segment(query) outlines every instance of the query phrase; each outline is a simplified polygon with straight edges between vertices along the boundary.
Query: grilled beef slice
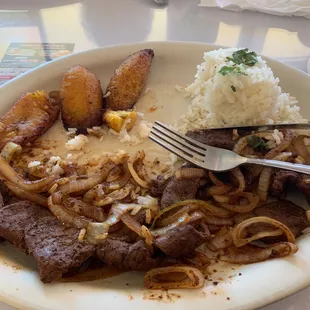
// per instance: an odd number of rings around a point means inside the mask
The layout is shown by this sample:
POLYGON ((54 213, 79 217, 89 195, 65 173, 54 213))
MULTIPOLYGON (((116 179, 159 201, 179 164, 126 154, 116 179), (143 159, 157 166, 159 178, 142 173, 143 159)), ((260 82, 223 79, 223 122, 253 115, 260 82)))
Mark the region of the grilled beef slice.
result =
POLYGON ((303 180, 302 175, 296 172, 284 170, 278 170, 275 174, 273 178, 273 182, 272 182, 270 191, 273 196, 284 199, 286 195, 288 185, 292 185, 294 187, 304 195, 310 205, 310 184, 307 183, 303 180))
POLYGON ((197 191, 200 186, 200 178, 190 179, 176 179, 174 176, 168 183, 164 190, 160 203, 161 209, 168 207, 177 202, 190 199, 194 199, 196 195, 197 191))
POLYGON ((37 262, 42 282, 48 283, 60 278, 72 268, 78 267, 94 254, 95 247, 78 241, 79 230, 74 228, 67 228, 60 223, 54 216, 50 215, 50 216, 41 217, 32 225, 27 225, 25 232, 25 241, 30 255, 34 257, 37 262))
POLYGON ((209 232, 199 232, 196 228, 189 224, 182 227, 177 228, 169 231, 163 236, 156 239, 155 244, 159 249, 167 255, 174 258, 185 257, 190 257, 194 255, 194 250, 202 244, 211 237, 209 232))
POLYGON ((273 181, 271 185, 270 191, 272 195, 278 198, 285 198, 287 186, 290 184, 298 184, 301 180, 301 178, 299 174, 293 171, 282 170, 278 170, 275 174, 273 178, 273 181))
MULTIPOLYGON (((300 207, 289 201, 282 200, 282 201, 273 202, 259 207, 255 209, 251 212, 244 214, 239 214, 234 217, 235 226, 241 222, 246 219, 259 216, 263 216, 271 218, 276 220, 284 224, 289 227, 293 234, 297 237, 301 234, 302 230, 309 226, 309 224, 306 215, 305 210, 300 207)), ((261 231, 267 228, 275 228, 269 225, 263 224, 254 224, 248 228, 248 232, 251 234, 261 231)), ((268 238, 264 241, 268 242, 272 242, 283 241, 283 236, 268 238)))
POLYGON ((166 179, 162 176, 157 176, 156 180, 152 180, 152 182, 149 194, 154 197, 158 197, 162 195, 165 189, 165 188, 171 179, 171 178, 166 179))
POLYGON ((8 205, 0 209, 0 236, 7 240, 14 245, 20 249, 27 253, 28 251, 27 247, 25 243, 25 230, 27 226, 32 225, 36 222, 39 216, 40 207, 30 202, 26 201, 21 201, 16 203, 8 205))
POLYGON ((157 266, 157 260, 152 258, 153 254, 151 249, 147 246, 143 240, 140 240, 132 244, 120 240, 109 238, 107 238, 104 243, 97 247, 96 253, 98 258, 107 264, 115 267, 121 270, 126 270, 147 271, 157 266))
POLYGON ((211 146, 218 147, 231 150, 235 147, 234 146, 238 140, 233 140, 233 131, 228 129, 214 130, 202 129, 200 130, 189 131, 185 134, 189 137, 197 141, 211 146))

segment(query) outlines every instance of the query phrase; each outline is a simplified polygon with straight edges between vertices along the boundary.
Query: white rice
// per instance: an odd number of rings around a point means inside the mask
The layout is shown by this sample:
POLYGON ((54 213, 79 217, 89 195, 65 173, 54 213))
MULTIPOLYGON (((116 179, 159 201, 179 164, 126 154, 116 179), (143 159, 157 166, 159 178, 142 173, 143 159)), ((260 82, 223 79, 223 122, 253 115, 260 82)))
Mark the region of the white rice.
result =
POLYGON ((274 77, 272 70, 260 56, 257 56, 258 63, 251 67, 244 65, 238 65, 245 75, 234 73, 229 73, 225 76, 218 72, 224 66, 231 66, 235 64, 231 61, 227 61, 226 57, 232 57, 233 52, 239 50, 235 48, 229 48, 227 49, 221 49, 205 53, 203 63, 197 67, 197 71, 194 82, 185 89, 186 95, 193 98, 187 114, 181 117, 181 121, 178 127, 180 131, 185 132, 188 130, 215 127, 221 127, 239 125, 252 125, 280 123, 297 122, 307 122, 300 114, 297 100, 288 93, 283 93, 279 84, 279 79, 274 77))

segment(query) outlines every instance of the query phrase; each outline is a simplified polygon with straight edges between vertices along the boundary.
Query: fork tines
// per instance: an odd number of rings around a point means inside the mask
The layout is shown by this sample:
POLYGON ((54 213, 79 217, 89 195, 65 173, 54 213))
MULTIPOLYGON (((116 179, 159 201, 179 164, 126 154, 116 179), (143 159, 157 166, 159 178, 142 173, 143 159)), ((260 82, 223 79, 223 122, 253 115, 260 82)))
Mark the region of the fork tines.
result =
POLYGON ((205 156, 207 151, 206 146, 191 138, 184 135, 165 125, 160 122, 156 121, 151 130, 149 137, 150 139, 169 151, 181 158, 196 165, 200 166, 204 165, 205 156))

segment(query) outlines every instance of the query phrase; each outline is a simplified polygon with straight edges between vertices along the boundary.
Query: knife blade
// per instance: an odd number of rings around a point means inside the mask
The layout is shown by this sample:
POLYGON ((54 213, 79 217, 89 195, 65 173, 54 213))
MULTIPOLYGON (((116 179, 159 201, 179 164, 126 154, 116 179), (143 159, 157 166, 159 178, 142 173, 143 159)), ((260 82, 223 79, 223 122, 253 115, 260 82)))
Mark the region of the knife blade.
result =
POLYGON ((216 130, 231 129, 235 129, 249 131, 264 131, 278 129, 283 129, 287 128, 294 129, 310 129, 310 123, 288 123, 284 124, 270 124, 264 125, 246 126, 248 125, 242 126, 220 127, 208 128, 208 130, 216 130))

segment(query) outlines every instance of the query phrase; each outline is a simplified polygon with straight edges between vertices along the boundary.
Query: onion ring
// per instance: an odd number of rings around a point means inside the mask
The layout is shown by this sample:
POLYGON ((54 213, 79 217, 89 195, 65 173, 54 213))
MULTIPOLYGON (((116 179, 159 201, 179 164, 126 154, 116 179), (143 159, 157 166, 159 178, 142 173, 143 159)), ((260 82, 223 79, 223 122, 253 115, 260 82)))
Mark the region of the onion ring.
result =
POLYGON ((292 146, 293 146, 295 151, 305 160, 306 164, 310 164, 310 155, 308 150, 304 143, 304 138, 308 136, 302 135, 297 136, 299 137, 294 138, 292 142, 292 146))
POLYGON ((202 210, 206 210, 213 214, 214 215, 216 215, 220 217, 229 217, 231 216, 231 212, 220 207, 215 206, 210 202, 200 200, 196 200, 194 199, 192 200, 185 200, 174 204, 160 211, 156 216, 153 221, 151 228, 154 228, 155 226, 156 221, 160 219, 161 218, 163 214, 167 213, 167 212, 179 207, 192 204, 194 207, 190 210, 192 211, 201 208, 202 210))
POLYGON ((136 204, 130 204, 118 203, 113 205, 112 206, 105 222, 99 223, 89 222, 87 228, 87 232, 85 238, 85 240, 92 244, 99 244, 105 241, 103 240, 108 236, 109 228, 119 222, 124 214, 131 210, 132 210, 138 205, 136 204))
POLYGON ((132 216, 127 213, 126 213, 121 216, 121 221, 131 230, 135 232, 138 236, 143 237, 142 229, 142 225, 132 216))
POLYGON ((263 248, 247 246, 237 249, 231 253, 224 255, 219 256, 219 260, 231 263, 240 264, 247 264, 261 262, 272 258, 276 258, 283 257, 295 254, 298 250, 297 244, 286 242, 282 242, 263 248))
POLYGON ((235 212, 242 213, 246 213, 251 211, 257 207, 259 203, 259 198, 257 195, 247 192, 241 192, 230 198, 229 203, 222 203, 221 206, 226 209, 235 212), (246 205, 238 205, 234 204, 235 200, 240 199, 240 197, 243 197, 247 199, 249 203, 246 205))
POLYGON ((101 199, 105 197, 105 193, 103 189, 103 184, 98 184, 86 192, 83 197, 82 200, 87 203, 91 203, 96 199, 101 199))
POLYGON ((270 185, 273 168, 269 167, 266 167, 262 169, 259 179, 257 191, 258 196, 260 200, 260 201, 265 202, 267 201, 269 187, 270 185))
POLYGON ((13 142, 8 142, 3 148, 1 152, 1 155, 9 164, 15 155, 20 155, 22 151, 22 147, 19 145, 13 142))
POLYGON ((241 171, 239 167, 237 167, 231 171, 233 175, 237 180, 239 184, 239 187, 234 191, 229 193, 228 195, 234 195, 236 194, 244 191, 245 187, 246 186, 244 177, 242 172, 241 171))
POLYGON ((188 288, 199 288, 204 287, 205 279, 202 273, 197 269, 192 267, 186 266, 172 266, 168 267, 165 267, 153 269, 147 272, 144 277, 144 286, 149 289, 161 289, 168 290, 166 289, 188 288), (173 281, 172 277, 174 276, 176 277, 180 273, 187 277, 183 280, 179 280, 173 281), (159 275, 161 279, 163 277, 169 278, 167 282, 163 281, 161 282, 156 279, 159 275))
POLYGON ((213 199, 217 202, 221 204, 228 203, 230 198, 228 196, 220 195, 213 195, 213 199))
POLYGON ((156 227, 160 227, 159 228, 167 226, 177 221, 178 219, 179 218, 186 213, 188 213, 197 209, 196 206, 190 205, 185 205, 185 206, 181 208, 173 214, 170 215, 162 219, 157 220, 156 227))
POLYGON ((103 207, 104 206, 109 205, 114 202, 122 200, 128 196, 133 188, 134 187, 130 184, 127 184, 124 188, 117 190, 116 190, 112 192, 108 195, 102 199, 98 200, 95 199, 93 202, 95 206, 99 207, 103 207))
POLYGON ((15 195, 19 198, 31 201, 31 202, 35 203, 44 207, 48 207, 48 205, 47 198, 41 195, 35 193, 31 193, 27 191, 26 191, 12 183, 8 181, 4 181, 5 184, 13 193, 15 195))
POLYGON ((62 201, 64 205, 64 206, 69 208, 70 209, 71 209, 76 213, 96 221, 98 222, 102 222, 106 220, 107 216, 103 209, 94 206, 78 199, 69 197, 70 198, 64 199, 62 201))
POLYGON ((56 180, 57 180, 58 176, 54 175, 55 176, 49 176, 45 178, 43 178, 37 181, 27 181, 17 174, 15 170, 5 161, 1 155, 0 158, 0 174, 7 180, 26 191, 31 192, 37 192, 35 193, 45 192, 51 187, 56 180))
POLYGON ((120 176, 122 172, 122 168, 118 165, 116 165, 116 166, 112 168, 108 175, 106 179, 106 182, 112 182, 118 179, 120 176))
POLYGON ((298 157, 298 153, 288 152, 283 152, 278 155, 274 157, 274 160, 283 161, 289 161, 293 159, 296 159, 298 157))
POLYGON ((233 245, 233 241, 231 229, 230 229, 227 227, 222 227, 219 232, 217 232, 215 236, 211 239, 209 240, 205 243, 208 248, 212 251, 215 252, 221 249, 227 248, 233 245))
POLYGON ((207 189, 207 194, 209 194, 211 196, 217 195, 221 195, 225 194, 231 190, 232 186, 227 184, 225 184, 221 186, 212 186, 207 189))
POLYGON ((175 174, 176 179, 187 179, 200 178, 204 178, 208 175, 206 171, 206 170, 199 168, 191 168, 183 167, 176 171, 175 174))
POLYGON ((214 185, 219 186, 224 186, 224 183, 219 179, 218 178, 213 172, 209 171, 209 173, 208 173, 211 180, 214 184, 214 185))
POLYGON ((185 213, 177 219, 177 221, 166 226, 161 228, 159 228, 153 229, 152 226, 150 230, 151 234, 155 237, 158 237, 164 235, 169 231, 176 228, 184 226, 189 223, 191 222, 191 216, 187 213, 185 213))
POLYGON ((111 162, 108 162, 103 168, 101 172, 96 175, 93 176, 86 179, 75 180, 59 186, 58 190, 62 192, 63 193, 67 193, 67 194, 86 191, 92 188, 98 184, 104 181, 113 167, 116 165, 111 162))
POLYGON ((292 141, 294 137, 294 134, 292 130, 290 129, 285 129, 287 130, 283 130, 284 134, 284 138, 281 143, 267 153, 264 158, 267 159, 273 159, 283 151, 288 148, 292 141))
POLYGON ((138 151, 137 153, 129 158, 127 163, 129 171, 131 175, 137 184, 144 188, 149 188, 150 186, 147 182, 141 179, 137 173, 134 168, 134 165, 137 160, 141 160, 141 161, 145 158, 145 154, 144 151, 138 151))
POLYGON ((260 216, 258 217, 254 217, 243 221, 235 227, 232 232, 233 240, 236 247, 241 247, 249 243, 266 237, 273 236, 278 236, 284 233, 287 237, 287 241, 291 243, 295 243, 295 236, 287 226, 280 222, 275 220, 268 217, 260 216), (245 238, 246 234, 246 229, 251 225, 258 223, 264 223, 269 224, 276 227, 276 229, 271 231, 263 231, 255 234, 249 238, 245 238))
POLYGON ((48 208, 57 219, 66 226, 70 227, 79 228, 77 229, 87 228, 87 227, 90 222, 89 220, 82 216, 77 215, 76 213, 61 205, 60 204, 55 204, 54 199, 55 198, 56 203, 58 203, 59 199, 59 197, 55 196, 58 194, 56 193, 51 195, 48 199, 48 208))
POLYGON ((204 222, 209 225, 226 226, 233 226, 233 219, 231 218, 223 218, 211 215, 209 215, 204 217, 204 222))

